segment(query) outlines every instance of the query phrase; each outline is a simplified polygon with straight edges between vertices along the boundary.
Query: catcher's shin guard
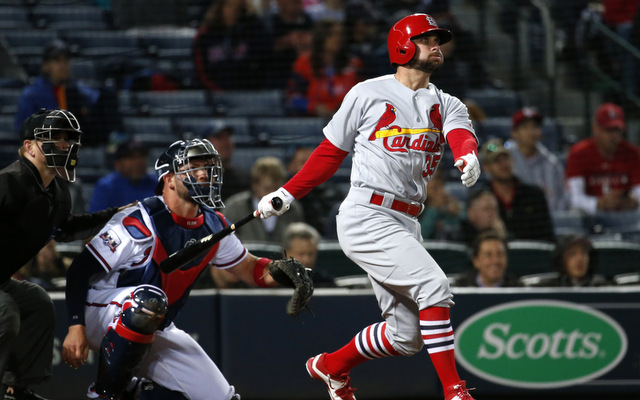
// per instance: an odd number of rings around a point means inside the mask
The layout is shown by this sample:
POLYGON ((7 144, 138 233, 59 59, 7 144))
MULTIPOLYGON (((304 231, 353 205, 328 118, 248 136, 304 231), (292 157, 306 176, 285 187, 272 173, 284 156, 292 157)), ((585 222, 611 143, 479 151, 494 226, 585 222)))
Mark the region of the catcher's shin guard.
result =
POLYGON ((167 298, 163 291, 151 285, 143 285, 136 288, 123 304, 123 310, 114 328, 110 328, 102 339, 99 357, 98 375, 95 385, 95 391, 98 395, 111 399, 118 399, 135 374, 146 357, 151 347, 154 333, 160 324, 167 310, 167 298))

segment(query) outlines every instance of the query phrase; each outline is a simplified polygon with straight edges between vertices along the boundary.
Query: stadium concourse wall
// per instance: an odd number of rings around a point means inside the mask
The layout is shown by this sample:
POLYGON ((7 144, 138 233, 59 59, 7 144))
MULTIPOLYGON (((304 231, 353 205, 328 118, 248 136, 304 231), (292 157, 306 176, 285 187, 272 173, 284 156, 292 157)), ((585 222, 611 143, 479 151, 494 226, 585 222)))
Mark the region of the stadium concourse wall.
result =
MULTIPOLYGON (((640 327, 637 320, 640 310, 640 287, 612 287, 608 288, 556 289, 524 288, 514 289, 454 289, 456 305, 450 314, 456 335, 456 353, 460 375, 467 380, 477 400, 487 399, 493 396, 560 396, 568 399, 600 394, 613 397, 640 393, 640 375, 638 364, 640 357, 640 327)), ((317 289, 310 304, 312 311, 295 319, 285 314, 285 305, 290 295, 287 289, 195 290, 176 324, 197 339, 245 400, 258 399, 326 399, 324 386, 308 378, 304 365, 308 357, 341 347, 365 326, 380 320, 380 312, 371 289, 317 289)), ((441 398, 441 387, 424 348, 419 354, 409 357, 395 357, 362 364, 353 370, 351 376, 359 398, 378 399, 441 398)), ((77 370, 65 366, 59 353, 66 333, 63 293, 53 293, 58 322, 55 338, 53 379, 37 388, 40 395, 61 400, 81 400, 96 371, 97 357, 92 352, 86 365, 77 370)))

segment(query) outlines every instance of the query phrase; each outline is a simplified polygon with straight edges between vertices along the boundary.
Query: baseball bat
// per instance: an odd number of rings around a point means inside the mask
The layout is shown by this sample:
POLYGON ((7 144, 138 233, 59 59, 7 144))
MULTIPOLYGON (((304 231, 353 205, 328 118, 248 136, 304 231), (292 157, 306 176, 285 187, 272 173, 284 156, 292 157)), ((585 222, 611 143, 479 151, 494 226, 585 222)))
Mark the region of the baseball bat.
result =
MULTIPOLYGON (((195 243, 187 246, 172 254, 161 262, 159 266, 162 272, 166 273, 170 273, 180 268, 189 262, 200 256, 221 240, 242 226, 259 216, 258 210, 255 211, 232 224, 215 233, 206 236, 195 243)), ((275 210, 280 210, 283 204, 281 198, 275 197, 270 201, 275 210)))

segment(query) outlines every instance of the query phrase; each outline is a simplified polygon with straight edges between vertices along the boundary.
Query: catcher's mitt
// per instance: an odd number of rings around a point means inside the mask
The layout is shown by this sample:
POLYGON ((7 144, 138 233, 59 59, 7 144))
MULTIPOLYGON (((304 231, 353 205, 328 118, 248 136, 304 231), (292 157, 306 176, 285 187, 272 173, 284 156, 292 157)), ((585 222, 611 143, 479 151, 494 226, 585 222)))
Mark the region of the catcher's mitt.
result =
POLYGON ((294 258, 274 260, 272 260, 269 271, 274 280, 283 286, 290 287, 294 289, 293 295, 287 304, 286 313, 292 316, 296 316, 304 309, 311 298, 314 290, 312 275, 312 270, 306 267, 294 258))

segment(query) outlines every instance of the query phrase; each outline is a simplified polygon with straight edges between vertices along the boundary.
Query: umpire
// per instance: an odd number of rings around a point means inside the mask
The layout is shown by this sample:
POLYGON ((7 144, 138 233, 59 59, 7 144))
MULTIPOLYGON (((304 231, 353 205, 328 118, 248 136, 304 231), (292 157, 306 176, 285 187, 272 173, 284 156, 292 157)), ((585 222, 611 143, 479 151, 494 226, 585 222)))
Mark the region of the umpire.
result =
POLYGON ((55 319, 53 304, 47 292, 39 286, 26 281, 11 279, 12 275, 37 254, 40 249, 52 239, 63 241, 84 239, 97 232, 119 209, 113 208, 92 214, 77 216, 70 215, 71 197, 68 184, 74 180, 82 132, 75 116, 67 110, 41 110, 25 119, 20 130, 20 140, 22 145, 18 151, 19 159, 0 171, 0 253, 2 257, 0 264, 0 376, 2 380, 0 388, 0 399, 44 399, 28 389, 30 385, 38 384, 50 377, 53 351, 53 335, 55 319))

